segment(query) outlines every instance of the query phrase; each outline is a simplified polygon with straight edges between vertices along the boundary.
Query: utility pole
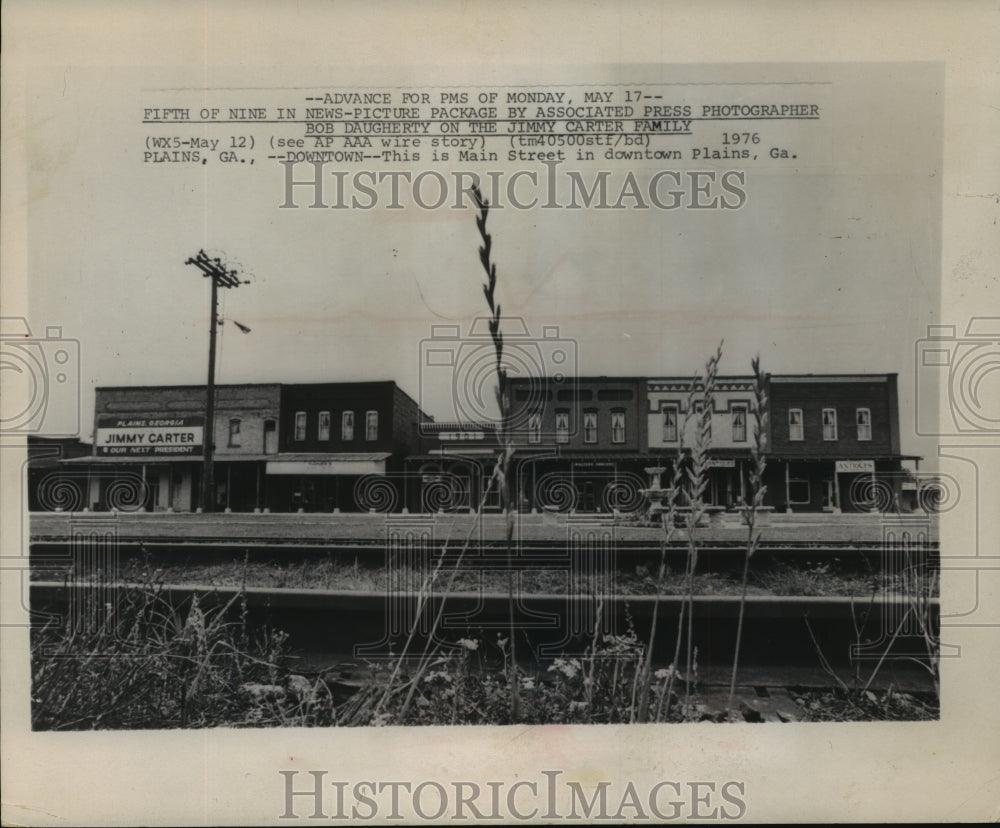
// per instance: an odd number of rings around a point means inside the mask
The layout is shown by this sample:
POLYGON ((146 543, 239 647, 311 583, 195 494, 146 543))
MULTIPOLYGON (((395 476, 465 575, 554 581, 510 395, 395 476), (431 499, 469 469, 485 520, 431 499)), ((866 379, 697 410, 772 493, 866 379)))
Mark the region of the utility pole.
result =
POLYGON ((242 284, 250 283, 240 280, 235 270, 227 270, 219 258, 209 258, 204 251, 200 250, 197 256, 186 261, 185 265, 194 265, 202 271, 203 275, 211 280, 210 334, 209 343, 206 413, 203 438, 204 452, 201 498, 201 507, 203 512, 210 512, 214 510, 214 469, 213 463, 214 445, 215 374, 216 346, 218 319, 218 287, 235 288, 242 284))

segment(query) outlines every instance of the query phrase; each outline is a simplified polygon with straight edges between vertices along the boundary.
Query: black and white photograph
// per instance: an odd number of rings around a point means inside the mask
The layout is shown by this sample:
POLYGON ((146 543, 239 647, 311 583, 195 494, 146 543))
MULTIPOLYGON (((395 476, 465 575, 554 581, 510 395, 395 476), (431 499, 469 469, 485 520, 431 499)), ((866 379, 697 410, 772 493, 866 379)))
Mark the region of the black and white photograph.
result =
POLYGON ((995 503, 1000 441, 997 109, 996 12, 985 4, 849 7, 762 4, 757 15, 734 6, 637 3, 611 10, 433 3, 403 7, 305 2, 272 7, 250 1, 120 5, 94 2, 5 5, 0 463, 2 472, 4 825, 185 824, 583 822, 994 821, 1000 813, 995 704, 998 578, 995 503))

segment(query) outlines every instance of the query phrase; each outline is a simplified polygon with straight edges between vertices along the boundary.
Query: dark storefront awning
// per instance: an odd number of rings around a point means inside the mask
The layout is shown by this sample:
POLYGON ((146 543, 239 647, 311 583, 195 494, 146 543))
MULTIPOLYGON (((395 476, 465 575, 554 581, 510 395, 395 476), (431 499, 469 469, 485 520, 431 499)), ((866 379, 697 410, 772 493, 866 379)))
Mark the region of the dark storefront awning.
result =
POLYGON ((138 465, 142 464, 151 465, 166 463, 199 463, 203 460, 201 453, 195 454, 181 454, 177 455, 165 454, 106 456, 87 456, 68 459, 60 461, 61 464, 77 466, 84 465, 138 465))

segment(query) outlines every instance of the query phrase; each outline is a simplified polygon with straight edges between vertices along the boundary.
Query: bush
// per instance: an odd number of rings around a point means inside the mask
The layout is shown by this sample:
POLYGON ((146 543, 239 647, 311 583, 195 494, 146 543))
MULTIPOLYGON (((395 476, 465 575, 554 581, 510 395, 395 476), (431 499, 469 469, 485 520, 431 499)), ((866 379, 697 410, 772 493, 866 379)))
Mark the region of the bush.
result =
POLYGON ((286 639, 283 633, 267 631, 252 636, 247 621, 245 594, 239 593, 226 604, 207 608, 194 597, 182 608, 174 607, 156 586, 147 585, 117 590, 117 604, 105 604, 101 618, 88 618, 86 624, 49 624, 32 632, 32 723, 35 730, 203 727, 225 725, 257 726, 288 723, 321 724, 330 721, 330 701, 324 687, 304 687, 302 677, 283 675, 281 661, 286 639))

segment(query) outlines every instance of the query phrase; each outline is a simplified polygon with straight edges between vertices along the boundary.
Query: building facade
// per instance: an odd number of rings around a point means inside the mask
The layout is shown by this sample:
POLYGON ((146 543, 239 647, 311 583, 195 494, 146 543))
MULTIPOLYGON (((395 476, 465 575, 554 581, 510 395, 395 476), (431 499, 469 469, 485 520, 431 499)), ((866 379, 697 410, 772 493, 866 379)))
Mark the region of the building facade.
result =
MULTIPOLYGON (((501 442, 499 422, 435 423, 394 381, 333 383, 217 385, 214 436, 215 510, 239 512, 446 511, 501 508, 500 492, 490 483, 501 442)), ((510 380, 508 432, 514 447, 512 496, 521 511, 633 512, 646 506, 643 491, 658 479, 664 486, 695 445, 704 389, 689 377, 552 377, 510 380)), ((767 459, 765 504, 777 511, 847 512, 905 508, 912 480, 903 464, 920 459, 901 455, 896 374, 770 375, 764 379, 768 415, 759 441, 767 459)), ((38 497, 39 481, 57 467, 80 494, 64 500, 72 507, 190 512, 200 505, 205 433, 205 386, 97 388, 93 444, 86 456, 63 457, 29 474, 29 498, 38 509, 56 501, 38 497)), ((747 499, 751 449, 755 445, 754 380, 748 376, 718 376, 711 399, 708 483, 703 497, 714 510, 734 510, 747 499)))
MULTIPOLYGON (((215 389, 214 444, 214 510, 235 512, 356 510, 367 506, 358 484, 362 478, 381 478, 403 466, 403 458, 416 450, 417 425, 422 416, 414 402, 392 382, 218 385, 215 389)), ((95 396, 95 422, 91 454, 64 461, 65 476, 83 489, 82 502, 92 510, 121 509, 186 512, 199 509, 203 474, 206 386, 98 387, 95 396)))
POLYGON ((414 400, 391 381, 371 382, 294 384, 281 386, 279 453, 267 461, 268 490, 266 507, 275 511, 394 511, 405 506, 407 493, 403 484, 404 459, 418 450, 418 428, 426 418, 414 400))
POLYGON ((855 511, 884 510, 895 507, 907 478, 903 464, 920 458, 901 455, 896 374, 874 374, 870 375, 776 375, 769 378, 770 418, 767 473, 768 501, 778 509, 790 511, 855 511))
POLYGON ((512 380, 510 390, 511 434, 516 450, 514 467, 517 480, 517 503, 522 510, 572 510, 597 513, 633 510, 641 505, 640 490, 646 486, 647 420, 644 414, 645 380, 632 377, 555 377, 551 378, 512 380))
MULTIPOLYGON (((719 377, 716 382, 711 403, 708 461, 708 483, 704 496, 705 502, 714 507, 733 508, 745 500, 748 482, 748 469, 754 437, 753 415, 754 381, 752 377, 719 377)), ((668 476, 672 474, 677 458, 685 455, 695 446, 699 426, 704 386, 690 377, 666 377, 646 380, 645 409, 648 437, 647 450, 668 476)))
MULTIPOLYGON (((200 508, 204 446, 206 435, 206 386, 157 386, 149 387, 100 387, 96 389, 92 455, 66 462, 88 470, 85 503, 93 510, 122 509, 187 512, 200 508)), ((277 452, 277 438, 280 409, 280 386, 276 384, 216 385, 213 435, 215 462, 215 510, 251 511, 264 505, 266 460, 277 452)))
POLYGON ((477 423, 425 422, 420 429, 419 452, 406 459, 407 505, 410 510, 418 512, 461 511, 476 509, 481 503, 487 512, 498 511, 501 507, 501 496, 497 486, 490 484, 501 444, 498 424, 490 422, 477 423))

